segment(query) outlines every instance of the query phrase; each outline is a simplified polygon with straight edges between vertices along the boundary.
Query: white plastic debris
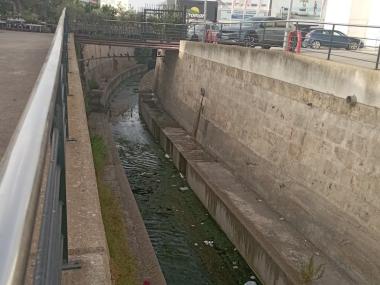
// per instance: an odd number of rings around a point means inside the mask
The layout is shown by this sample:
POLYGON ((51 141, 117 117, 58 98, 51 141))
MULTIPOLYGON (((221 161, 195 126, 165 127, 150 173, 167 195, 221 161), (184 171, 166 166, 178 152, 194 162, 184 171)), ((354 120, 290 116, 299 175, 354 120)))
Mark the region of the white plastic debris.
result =
POLYGON ((198 246, 198 243, 194 243, 194 246, 198 246))
POLYGON ((253 275, 249 277, 251 278, 249 279, 255 280, 257 278, 253 275))
POLYGON ((284 217, 280 217, 279 219, 280 221, 284 221, 286 219, 284 217))
POLYGON ((247 281, 247 282, 243 284, 245 285, 256 285, 258 284, 254 281, 247 281))
POLYGON ((184 178, 184 175, 181 173, 179 174, 182 179, 184 178))
POLYGON ((210 241, 206 240, 205 239, 204 244, 208 246, 213 247, 214 241, 210 241))
POLYGON ((171 157, 167 154, 165 154, 165 158, 169 159, 171 157))
POLYGON ((186 187, 180 187, 179 190, 181 191, 185 191, 189 190, 189 188, 185 186, 186 187))
POLYGON ((232 268, 236 270, 237 268, 238 270, 238 266, 234 265, 232 268))

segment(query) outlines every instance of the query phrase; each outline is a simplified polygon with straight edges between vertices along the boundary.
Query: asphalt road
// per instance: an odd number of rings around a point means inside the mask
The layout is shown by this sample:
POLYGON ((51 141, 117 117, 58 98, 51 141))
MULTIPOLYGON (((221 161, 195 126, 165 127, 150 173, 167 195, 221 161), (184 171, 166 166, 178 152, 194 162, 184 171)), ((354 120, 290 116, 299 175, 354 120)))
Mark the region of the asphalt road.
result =
POLYGON ((45 58, 49 49, 53 34, 35 33, 12 31, 8 31, 0 30, 0 158, 2 157, 17 125, 19 119, 28 100, 45 58))

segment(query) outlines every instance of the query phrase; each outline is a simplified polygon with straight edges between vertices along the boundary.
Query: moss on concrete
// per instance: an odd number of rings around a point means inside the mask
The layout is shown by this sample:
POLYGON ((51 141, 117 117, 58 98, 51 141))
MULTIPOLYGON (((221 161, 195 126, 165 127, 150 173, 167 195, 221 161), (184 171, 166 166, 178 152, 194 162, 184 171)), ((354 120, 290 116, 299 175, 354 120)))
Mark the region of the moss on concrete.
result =
POLYGON ((103 221, 106 233, 106 236, 110 254, 111 261, 110 261, 112 280, 113 284, 125 284, 132 285, 137 284, 135 261, 129 253, 128 245, 125 231, 126 227, 120 205, 117 199, 111 191, 103 181, 103 173, 107 156, 107 147, 102 137, 97 135, 91 137, 91 143, 96 174, 103 221))

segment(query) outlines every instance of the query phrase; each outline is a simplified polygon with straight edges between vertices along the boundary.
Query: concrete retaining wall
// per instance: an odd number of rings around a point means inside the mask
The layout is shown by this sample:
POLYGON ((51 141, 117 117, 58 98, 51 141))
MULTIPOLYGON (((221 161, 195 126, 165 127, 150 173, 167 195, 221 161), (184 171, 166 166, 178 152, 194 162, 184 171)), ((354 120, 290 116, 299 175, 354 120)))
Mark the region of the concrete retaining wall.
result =
POLYGON ((108 109, 109 105, 109 101, 111 96, 120 86, 126 79, 136 75, 145 73, 147 70, 147 66, 142 64, 140 65, 135 65, 125 69, 117 74, 108 81, 107 84, 103 84, 103 89, 97 89, 91 90, 89 102, 91 106, 94 110, 104 111, 104 110, 108 109))
POLYGON ((128 67, 136 64, 134 58, 121 58, 123 57, 113 58, 111 56, 123 56, 127 55, 134 56, 134 48, 123 47, 113 46, 106 46, 86 44, 87 45, 83 45, 82 53, 83 59, 92 59, 84 62, 85 68, 84 73, 86 79, 93 79, 99 82, 104 79, 109 79, 115 74, 128 67), (111 58, 103 58, 110 56, 111 58))
POLYGON ((248 185, 293 226, 360 284, 378 284, 380 280, 377 273, 380 269, 378 241, 380 236, 380 162, 380 139, 378 109, 380 98, 379 73, 355 67, 272 51, 186 42, 182 42, 179 54, 167 51, 165 58, 159 59, 156 68, 156 91, 165 110, 188 132, 194 134, 201 145, 229 167, 233 173, 248 185), (356 95, 359 103, 354 108, 345 102, 346 95, 356 95), (205 96, 202 102, 201 88, 205 89, 205 96))

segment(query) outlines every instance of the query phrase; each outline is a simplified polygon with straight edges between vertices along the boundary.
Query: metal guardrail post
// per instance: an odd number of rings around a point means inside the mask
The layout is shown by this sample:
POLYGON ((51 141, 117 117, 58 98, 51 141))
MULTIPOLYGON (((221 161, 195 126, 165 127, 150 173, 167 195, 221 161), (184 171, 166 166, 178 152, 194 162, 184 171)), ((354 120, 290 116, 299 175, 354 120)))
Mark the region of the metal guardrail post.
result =
POLYGON ((266 23, 262 23, 263 27, 263 40, 262 38, 263 43, 265 43, 265 39, 266 29, 266 23))
POLYGON ((241 38, 242 28, 242 24, 240 21, 239 28, 239 42, 241 42, 241 38))
POLYGON ((334 24, 331 32, 329 44, 329 48, 328 53, 327 60, 330 60, 331 56, 332 44, 333 40, 333 36, 335 29, 335 24, 334 24))
POLYGON ((377 58, 375 68, 377 71, 379 69, 380 55, 380 43, 378 47, 378 51, 377 58))

